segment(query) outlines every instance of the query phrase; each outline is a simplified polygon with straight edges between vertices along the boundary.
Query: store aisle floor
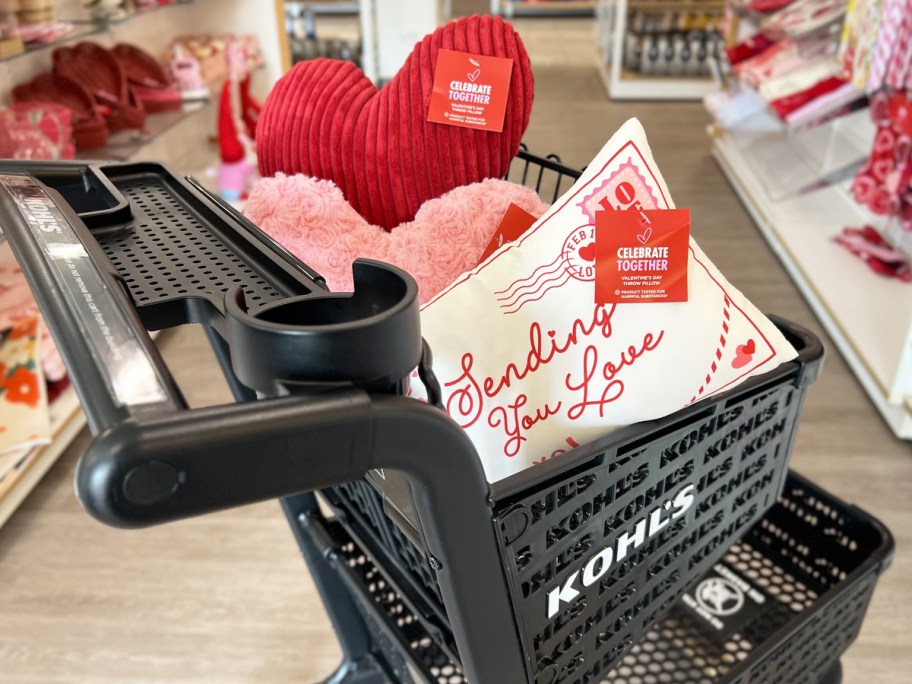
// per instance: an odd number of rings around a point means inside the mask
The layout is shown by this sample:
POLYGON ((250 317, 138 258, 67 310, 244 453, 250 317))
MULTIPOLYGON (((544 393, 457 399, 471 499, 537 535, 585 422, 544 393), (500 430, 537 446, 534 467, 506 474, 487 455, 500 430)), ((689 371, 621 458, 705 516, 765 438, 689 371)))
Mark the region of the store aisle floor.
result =
MULTIPOLYGON (((0 533, 0 681, 12 683, 131 682, 234 683, 309 682, 328 674, 339 658, 338 649, 278 504, 268 503, 142 531, 119 531, 97 524, 81 510, 73 495, 73 469, 89 438, 83 433, 0 533)), ((626 117, 637 115, 646 127, 654 153, 678 206, 692 208, 695 238, 728 278, 762 309, 802 324, 823 336, 829 352, 822 376, 809 392, 794 453, 793 467, 841 497, 856 503, 884 521, 898 539, 896 560, 879 584, 860 638, 844 658, 845 682, 906 683, 912 662, 908 641, 912 623, 912 446, 894 439, 753 224, 711 158, 705 130, 708 119, 699 104, 610 103, 593 66, 591 25, 572 21, 549 33, 546 24, 530 24, 528 42, 536 64, 537 97, 527 141, 534 152, 558 152, 569 165, 585 165, 626 117)), ((229 396, 199 332, 189 327, 163 336, 161 345, 195 406, 227 401, 229 396)))

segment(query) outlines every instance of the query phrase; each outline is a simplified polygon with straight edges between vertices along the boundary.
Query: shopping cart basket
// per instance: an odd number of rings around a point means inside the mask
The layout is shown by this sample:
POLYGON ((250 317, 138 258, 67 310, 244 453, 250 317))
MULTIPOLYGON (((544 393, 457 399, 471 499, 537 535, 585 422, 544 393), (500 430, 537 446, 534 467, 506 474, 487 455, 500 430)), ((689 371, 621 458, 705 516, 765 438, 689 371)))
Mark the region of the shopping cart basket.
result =
MULTIPOLYGON (((806 387, 818 374, 823 351, 816 337, 791 323, 775 321, 799 352, 795 361, 660 420, 631 426, 490 486, 467 436, 439 409, 402 396, 404 380, 417 366, 432 398, 436 392, 429 350, 421 343, 415 281, 394 267, 364 260, 354 264, 354 294, 329 294, 320 277, 191 179, 181 180, 157 164, 2 163, 0 167, 0 220, 66 360, 95 437, 77 468, 77 491, 87 511, 108 524, 125 527, 148 525, 271 498, 280 498, 337 631, 346 658, 333 682, 462 681, 463 675, 474 684, 588 682, 608 671, 773 504, 781 491, 806 387), (193 322, 203 326, 238 403, 191 410, 146 332, 193 322), (375 568, 366 594, 355 591, 344 570, 352 563, 375 568), (389 621, 425 635, 416 643, 390 632, 389 621), (431 648, 444 669, 436 672, 414 654, 431 648), (333 514, 322 513, 314 492, 320 489, 333 514)), ((553 200, 579 175, 552 159, 520 152, 511 176, 553 200)))

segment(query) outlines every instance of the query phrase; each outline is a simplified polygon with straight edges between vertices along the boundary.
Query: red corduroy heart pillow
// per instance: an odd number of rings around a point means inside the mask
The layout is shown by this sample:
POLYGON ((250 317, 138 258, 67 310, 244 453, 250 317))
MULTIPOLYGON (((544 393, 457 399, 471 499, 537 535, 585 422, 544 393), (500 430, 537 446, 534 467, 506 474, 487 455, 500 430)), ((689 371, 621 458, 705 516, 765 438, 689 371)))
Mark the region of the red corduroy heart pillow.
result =
POLYGON ((358 213, 371 223, 389 229, 413 219, 420 205, 457 187, 491 177, 504 177, 528 124, 533 100, 533 79, 528 57, 517 32, 499 17, 475 16, 448 23, 418 43, 397 75, 379 91, 353 63, 319 58, 299 63, 277 83, 263 105, 257 128, 257 152, 262 176, 299 173, 333 181, 358 213), (503 131, 498 133, 427 122, 427 117, 439 49, 514 59, 503 131))

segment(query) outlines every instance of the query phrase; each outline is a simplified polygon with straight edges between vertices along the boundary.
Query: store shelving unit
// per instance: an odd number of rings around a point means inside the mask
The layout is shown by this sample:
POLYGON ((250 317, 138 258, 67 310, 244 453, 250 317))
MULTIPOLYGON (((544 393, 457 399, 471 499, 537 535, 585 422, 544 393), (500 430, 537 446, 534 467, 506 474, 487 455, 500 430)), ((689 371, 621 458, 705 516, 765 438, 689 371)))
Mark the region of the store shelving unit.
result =
MULTIPOLYGON (((761 147, 786 149, 793 140, 772 113, 763 112, 732 130, 711 129, 713 154, 760 230, 801 291, 884 418, 898 437, 912 440, 912 285, 877 275, 831 239, 846 226, 882 225, 883 220, 869 214, 848 195, 848 181, 804 195, 782 195, 770 190, 782 185, 780 175, 790 168, 790 160, 781 158, 776 166, 759 161, 757 152, 761 147)), ((840 135, 836 148, 844 152, 854 141, 867 141, 868 149, 874 133, 865 110, 843 120, 836 131, 818 131, 818 135, 840 135)), ((833 159, 830 163, 838 167, 844 159, 833 159)))
POLYGON ((45 446, 22 449, 16 456, 17 465, 0 478, 0 528, 5 523, 85 425, 86 421, 74 389, 71 385, 50 405, 50 412, 53 442, 45 446))
POLYGON ((536 16, 593 16, 598 2, 595 0, 491 0, 491 14, 500 15, 507 17, 536 16))
POLYGON ((611 22, 610 26, 603 28, 601 32, 610 31, 611 39, 602 43, 607 46, 598 63, 600 76, 607 91, 614 100, 697 100, 720 87, 712 76, 657 76, 639 74, 624 67, 624 51, 625 41, 629 28, 628 24, 629 14, 632 10, 696 12, 700 11, 721 12, 724 7, 724 0, 608 0, 602 4, 611 6, 611 11, 600 12, 601 20, 611 22))
POLYGON ((85 150, 77 152, 76 158, 90 160, 95 159, 104 160, 127 161, 134 158, 146 147, 168 133, 171 129, 187 119, 204 110, 212 111, 213 98, 185 103, 179 110, 151 114, 147 115, 143 130, 123 130, 110 136, 106 148, 95 150, 85 150))
POLYGON ((39 53, 52 48, 81 39, 86 39, 98 34, 102 33, 108 30, 108 25, 104 23, 98 23, 94 24, 87 24, 75 25, 71 29, 56 40, 44 43, 34 43, 26 45, 24 51, 19 53, 0 58, 0 62, 8 62, 21 59, 35 53, 39 53))
POLYGON ((347 0, 312 2, 308 0, 284 0, 283 11, 285 26, 283 33, 288 43, 287 68, 297 62, 322 57, 350 60, 358 64, 361 60, 361 21, 359 16, 361 12, 361 3, 347 0))
POLYGON ((300 5, 317 15, 356 15, 360 12, 359 2, 347 0, 338 0, 334 1, 330 0, 317 1, 301 0, 285 0, 286 4, 300 5))

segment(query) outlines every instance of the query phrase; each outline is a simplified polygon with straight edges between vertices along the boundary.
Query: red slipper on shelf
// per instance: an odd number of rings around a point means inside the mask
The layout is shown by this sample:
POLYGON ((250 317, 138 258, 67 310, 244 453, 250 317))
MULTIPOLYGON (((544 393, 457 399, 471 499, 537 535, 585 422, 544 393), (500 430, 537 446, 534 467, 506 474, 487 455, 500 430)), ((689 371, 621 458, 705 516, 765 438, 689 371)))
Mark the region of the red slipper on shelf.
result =
POLYGON ((834 236, 833 240, 864 261, 874 272, 886 277, 895 278, 904 282, 912 282, 912 270, 906 257, 897 251, 869 224, 860 229, 848 227, 843 229, 841 234, 834 236))
POLYGON ((119 43, 111 51, 120 64, 126 76, 130 90, 143 105, 146 111, 150 113, 180 109, 182 100, 180 92, 172 86, 171 80, 163 66, 150 54, 131 44, 119 43))
POLYGON ((173 111, 181 108, 183 100, 181 93, 173 89, 164 89, 144 88, 140 86, 131 86, 130 91, 142 105, 147 113, 157 113, 167 111, 173 111))
POLYGON ((112 133, 126 128, 141 129, 145 122, 145 111, 142 105, 129 91, 126 77, 117 58, 110 52, 99 45, 89 42, 81 42, 69 47, 55 49, 52 54, 54 72, 66 77, 80 84, 94 97, 96 104, 110 107, 111 112, 108 118, 108 127, 112 133))
POLYGON ((12 91, 13 100, 20 103, 29 102, 51 102, 65 107, 72 112, 73 136, 76 149, 97 149, 107 146, 108 130, 104 119, 96 109, 93 98, 81 85, 59 74, 45 73, 36 77, 29 82, 15 87, 12 91))

